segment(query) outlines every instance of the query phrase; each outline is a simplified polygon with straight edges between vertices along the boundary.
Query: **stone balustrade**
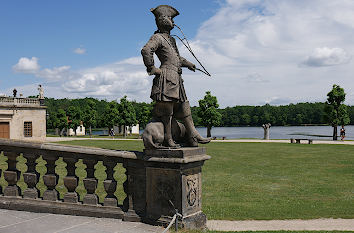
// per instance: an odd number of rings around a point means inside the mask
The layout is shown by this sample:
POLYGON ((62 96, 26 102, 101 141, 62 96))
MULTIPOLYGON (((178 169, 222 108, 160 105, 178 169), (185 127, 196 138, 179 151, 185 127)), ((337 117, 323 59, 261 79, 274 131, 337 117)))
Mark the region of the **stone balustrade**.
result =
POLYGON ((205 152, 205 148, 187 148, 175 150, 165 150, 138 152, 130 151, 123 151, 45 143, 37 143, 0 139, 0 150, 7 159, 7 169, 0 172, 8 185, 0 185, 0 208, 74 215, 116 218, 128 221, 142 221, 155 224, 165 224, 173 217, 176 208, 183 216, 182 223, 186 228, 197 228, 205 226, 206 217, 201 211, 201 168, 205 160, 210 158, 205 152), (124 177, 118 178, 126 181, 123 183, 124 197, 116 196, 117 182, 114 178, 117 174, 116 164, 121 164, 125 171, 124 177), (98 163, 103 165, 106 178, 98 180, 96 168, 98 163), (79 161, 85 165, 86 176, 79 178, 77 174, 79 161), (40 158, 45 161, 46 173, 39 174, 37 163, 40 158), (104 200, 99 201, 97 194, 98 185, 103 186, 105 194, 104 200), (56 167, 61 159, 65 165, 65 175, 57 171, 56 167), (20 161, 25 161, 26 169, 19 169, 18 165, 19 157, 24 157, 20 161), (58 182, 61 178, 66 189, 58 190, 58 182), (83 184, 84 190, 82 198, 78 192, 78 186, 83 184), (39 188, 40 179, 45 187, 41 194, 39 188), (19 185, 20 180, 26 184, 26 188, 21 189, 19 185))
POLYGON ((0 106, 9 106, 28 107, 32 107, 30 106, 36 107, 44 105, 44 101, 40 99, 36 98, 25 98, 7 97, 0 97, 0 106))

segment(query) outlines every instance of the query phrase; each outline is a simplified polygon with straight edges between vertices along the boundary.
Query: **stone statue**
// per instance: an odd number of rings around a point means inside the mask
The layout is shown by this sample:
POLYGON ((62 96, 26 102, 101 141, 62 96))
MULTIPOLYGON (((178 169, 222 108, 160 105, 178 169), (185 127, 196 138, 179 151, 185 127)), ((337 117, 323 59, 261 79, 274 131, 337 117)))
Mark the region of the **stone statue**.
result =
POLYGON ((13 97, 16 98, 17 94, 17 90, 15 89, 13 89, 13 97))
POLYGON ((198 143, 206 143, 210 142, 210 138, 202 138, 195 128, 191 114, 190 106, 184 89, 183 80, 181 76, 183 66, 194 72, 197 66, 180 56, 175 39, 170 35, 170 31, 174 28, 174 23, 173 18, 180 14, 177 10, 170 6, 166 5, 161 5, 151 10, 155 17, 155 21, 158 29, 143 48, 141 52, 145 66, 149 75, 155 75, 150 98, 156 102, 153 111, 153 121, 148 124, 143 135, 145 146, 150 145, 150 148, 178 148, 182 146, 198 147, 198 143), (183 140, 176 140, 173 136, 172 130, 182 127, 177 124, 180 127, 172 127, 173 122, 177 119, 181 121, 185 130, 185 135, 183 135, 183 140), (161 63, 160 68, 154 67, 154 53, 156 54, 161 63), (161 135, 163 135, 163 140, 161 143, 161 135), (181 142, 181 145, 176 144, 181 142))
POLYGON ((269 134, 269 130, 271 126, 271 124, 269 123, 265 124, 262 125, 262 126, 264 130, 264 138, 265 140, 269 140, 270 139, 269 134))
POLYGON ((40 84, 38 88, 39 94, 39 99, 44 99, 44 90, 42 86, 40 84))

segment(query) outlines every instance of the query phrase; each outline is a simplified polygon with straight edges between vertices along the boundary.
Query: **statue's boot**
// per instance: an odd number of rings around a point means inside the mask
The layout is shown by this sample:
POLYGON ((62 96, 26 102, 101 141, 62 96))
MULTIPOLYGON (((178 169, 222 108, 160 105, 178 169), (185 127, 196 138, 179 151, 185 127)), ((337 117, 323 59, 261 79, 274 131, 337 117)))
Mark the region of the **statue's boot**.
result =
POLYGON ((183 122, 186 129, 187 145, 193 147, 197 147, 198 143, 205 144, 210 142, 212 138, 205 138, 201 136, 195 128, 192 117, 189 103, 188 101, 181 103, 181 109, 179 109, 180 113, 179 115, 183 122))
POLYGON ((163 121, 164 129, 164 140, 163 145, 170 148, 180 148, 180 145, 176 144, 173 139, 172 134, 172 130, 171 128, 172 124, 171 119, 172 121, 172 116, 162 116, 161 119, 162 123, 163 121))
POLYGON ((197 147, 198 145, 198 143, 205 144, 210 142, 211 140, 211 138, 206 138, 202 137, 199 133, 195 128, 191 114, 190 116, 185 117, 183 121, 186 128, 187 136, 187 144, 192 147, 197 147))
POLYGON ((174 142, 172 135, 172 128, 171 130, 172 123, 173 107, 173 103, 171 102, 156 102, 156 103, 153 110, 153 115, 158 119, 160 119, 163 124, 164 128, 164 137, 163 146, 170 148, 179 148, 180 146, 174 142))

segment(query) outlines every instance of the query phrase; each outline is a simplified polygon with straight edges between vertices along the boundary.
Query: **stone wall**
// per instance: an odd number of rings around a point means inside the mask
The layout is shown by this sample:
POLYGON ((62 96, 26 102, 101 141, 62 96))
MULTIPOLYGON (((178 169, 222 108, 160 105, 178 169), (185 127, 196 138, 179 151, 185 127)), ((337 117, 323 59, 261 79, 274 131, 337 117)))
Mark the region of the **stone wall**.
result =
POLYGON ((44 141, 46 137, 46 107, 39 107, 35 108, 33 107, 29 108, 25 107, 6 107, 0 106, 0 122, 9 122, 10 132, 10 139, 27 140, 44 141), (24 122, 32 122, 32 137, 24 137, 24 122))

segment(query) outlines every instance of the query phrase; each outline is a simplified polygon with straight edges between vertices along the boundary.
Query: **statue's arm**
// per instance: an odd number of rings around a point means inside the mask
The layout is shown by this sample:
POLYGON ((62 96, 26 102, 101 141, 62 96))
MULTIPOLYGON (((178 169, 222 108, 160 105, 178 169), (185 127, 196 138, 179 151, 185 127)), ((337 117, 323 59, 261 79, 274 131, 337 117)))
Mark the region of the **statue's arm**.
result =
POLYGON ((179 55, 179 53, 178 48, 176 44, 176 40, 172 37, 172 41, 175 48, 179 56, 181 64, 182 67, 186 67, 191 70, 194 71, 195 71, 196 66, 194 65, 196 64, 194 64, 183 57, 179 55))
POLYGON ((196 65, 186 59, 180 56, 180 60, 182 65, 182 67, 186 67, 191 70, 194 71, 195 71, 196 66, 194 66, 196 65))
POLYGON ((155 74, 156 69, 157 69, 154 65, 154 54, 161 44, 161 41, 157 34, 154 34, 150 39, 145 45, 142 49, 141 52, 143 59, 144 65, 146 66, 148 74, 151 75, 155 74))

